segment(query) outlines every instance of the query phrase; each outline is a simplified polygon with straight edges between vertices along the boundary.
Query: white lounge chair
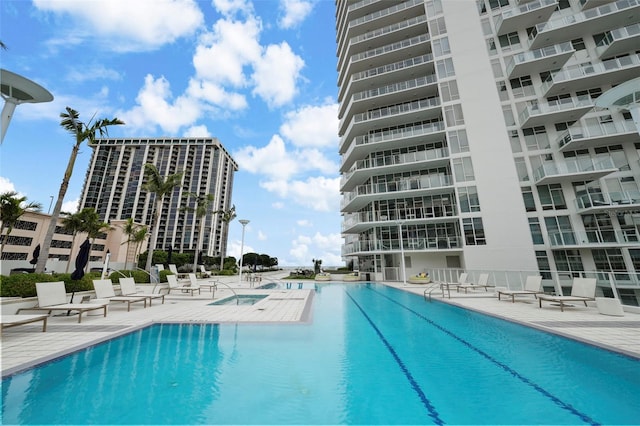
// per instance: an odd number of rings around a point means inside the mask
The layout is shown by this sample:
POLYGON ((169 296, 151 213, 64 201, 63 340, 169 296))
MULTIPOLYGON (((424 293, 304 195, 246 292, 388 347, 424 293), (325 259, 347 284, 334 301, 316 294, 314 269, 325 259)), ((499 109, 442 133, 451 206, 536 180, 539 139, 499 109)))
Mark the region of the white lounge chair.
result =
POLYGON ((452 287, 458 290, 458 287, 461 285, 467 284, 467 281, 468 273, 461 273, 458 278, 457 282, 439 282, 440 288, 444 298, 445 294, 445 289, 447 292, 450 299, 450 292, 452 287))
POLYGON ((173 291, 190 292, 192 297, 196 290, 200 295, 200 287, 197 282, 195 286, 190 284, 188 285, 181 285, 178 283, 176 275, 170 274, 166 276, 169 286, 169 294, 173 291))
POLYGON ((179 273, 175 264, 169 264, 168 267, 169 267, 169 271, 176 275, 177 278, 180 279, 185 279, 185 278, 187 274, 183 273, 179 273))
POLYGON ((217 288, 217 284, 214 282, 202 283, 197 280, 197 276, 193 273, 189 273, 188 275, 191 287, 193 287, 208 288, 210 292, 212 289, 217 288))
POLYGON ((145 309, 146 307, 146 302, 147 298, 140 296, 116 296, 113 287, 113 282, 109 279, 103 279, 101 280, 93 280, 93 283, 96 294, 97 299, 106 299, 110 302, 120 302, 127 303, 127 310, 130 311, 131 303, 143 302, 145 309))
POLYGON ((37 314, 33 315, 2 315, 0 319, 0 324, 2 325, 2 329, 15 326, 41 321, 43 321, 43 326, 42 331, 45 332, 46 331, 48 315, 44 314, 37 314))
POLYGON ((158 293, 139 293, 137 290, 134 278, 130 277, 120 277, 119 280, 120 288, 122 296, 135 297, 145 297, 148 301, 150 307, 152 304, 152 299, 161 299, 163 305, 165 296, 166 295, 158 293))
POLYGON ((460 284, 456 290, 464 289, 465 293, 467 293, 469 289, 484 288, 487 292, 489 287, 493 287, 493 285, 488 284, 489 277, 489 273, 483 273, 479 275, 478 283, 467 282, 469 283, 460 284))
POLYGON ((59 280, 58 282, 52 282, 36 283, 36 288, 38 300, 38 306, 30 308, 22 308, 18 310, 18 313, 23 310, 30 310, 47 311, 48 316, 54 311, 73 311, 78 312, 78 323, 81 323, 82 313, 94 310, 103 309, 105 318, 107 315, 107 303, 89 303, 85 304, 75 303, 67 303, 67 297, 64 282, 59 280))
POLYGON ((542 288, 542 276, 527 276, 523 290, 516 290, 502 289, 497 291, 498 299, 501 300, 501 295, 508 296, 512 297, 512 303, 516 302, 515 301, 515 296, 522 295, 532 295, 537 298, 537 295, 543 293, 542 288))
POLYGON ((542 308, 542 300, 559 303, 562 312, 566 302, 584 302, 585 306, 587 306, 587 301, 595 301, 596 278, 574 278, 572 285, 571 296, 566 296, 542 295, 538 296, 539 307, 542 308))

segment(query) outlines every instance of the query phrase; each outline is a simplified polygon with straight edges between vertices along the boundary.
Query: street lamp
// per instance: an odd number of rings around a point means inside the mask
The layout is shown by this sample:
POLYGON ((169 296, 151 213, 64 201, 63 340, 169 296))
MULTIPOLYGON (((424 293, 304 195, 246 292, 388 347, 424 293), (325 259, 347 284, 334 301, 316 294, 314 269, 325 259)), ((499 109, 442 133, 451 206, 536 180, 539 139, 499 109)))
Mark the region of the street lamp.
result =
POLYGON ((401 263, 402 273, 403 285, 406 285, 406 273, 405 264, 404 251, 402 235, 402 226, 403 222, 401 221, 395 221, 398 226, 398 231, 400 243, 401 257, 401 263))
POLYGON ((242 219, 243 220, 239 220, 239 221, 242 226, 242 237, 241 241, 240 262, 239 283, 240 284, 242 284, 242 277, 243 257, 243 246, 244 244, 245 226, 251 221, 242 219))

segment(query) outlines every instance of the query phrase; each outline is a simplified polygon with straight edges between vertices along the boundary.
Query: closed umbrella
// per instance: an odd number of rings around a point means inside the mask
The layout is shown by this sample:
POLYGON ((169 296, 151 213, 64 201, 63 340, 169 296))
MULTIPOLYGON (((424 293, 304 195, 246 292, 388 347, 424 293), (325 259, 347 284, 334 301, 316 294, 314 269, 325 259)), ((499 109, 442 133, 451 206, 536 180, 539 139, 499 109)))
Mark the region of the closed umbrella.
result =
POLYGON ((40 253, 40 244, 38 244, 34 250, 32 254, 33 258, 29 263, 33 265, 35 265, 37 264, 40 253))
POLYGON ((91 245, 89 239, 86 239, 80 247, 80 249, 75 261, 75 265, 76 269, 71 275, 71 279, 77 280, 81 279, 84 275, 84 269, 87 264, 89 259, 90 247, 91 245))
POLYGON ((173 248, 171 246, 168 248, 167 263, 170 264, 172 263, 172 256, 173 248))

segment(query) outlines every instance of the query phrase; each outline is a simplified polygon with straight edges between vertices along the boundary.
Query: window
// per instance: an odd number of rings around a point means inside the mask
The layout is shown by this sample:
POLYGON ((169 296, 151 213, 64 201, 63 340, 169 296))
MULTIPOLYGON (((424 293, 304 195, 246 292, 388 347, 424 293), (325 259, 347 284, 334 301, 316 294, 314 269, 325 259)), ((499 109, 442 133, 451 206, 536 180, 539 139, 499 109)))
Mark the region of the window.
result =
POLYGON ((627 157, 623 149, 622 145, 610 145, 612 146, 598 147, 594 149, 596 156, 595 162, 600 163, 606 161, 610 158, 612 161, 615 167, 622 171, 630 170, 630 168, 627 157))
POLYGON ((457 83, 455 80, 451 80, 440 83, 440 95, 443 102, 446 102, 459 99, 459 93, 457 83))
POLYGON ((440 57, 445 55, 451 53, 449 42, 447 37, 443 37, 439 39, 432 40, 432 45, 433 53, 434 57, 440 57))
POLYGON ((502 107, 504 119, 507 126, 515 126, 515 118, 512 110, 510 106, 508 105, 503 105, 502 107))
POLYGON ((499 8, 504 7, 509 5, 509 1, 507 0, 489 0, 489 5, 492 11, 493 10, 499 8))
POLYGON ((535 150, 546 149, 550 147, 548 135, 544 126, 537 126, 535 127, 522 129, 526 145, 528 150, 535 150))
POLYGON ((463 225, 465 240, 466 245, 486 245, 486 240, 485 238, 482 220, 481 218, 463 218, 463 225))
POLYGON ((469 157, 464 157, 462 158, 452 159, 453 166, 455 178, 457 182, 473 181, 475 178, 471 158, 469 157))
POLYGON ((550 210, 567 209, 567 205, 564 196, 561 185, 559 184, 552 184, 550 185, 542 185, 537 187, 540 200, 543 210, 550 210))
POLYGON ((517 32, 512 32, 507 34, 499 36, 499 41, 500 45, 503 49, 504 50, 509 50, 510 48, 517 47, 521 44, 520 43, 519 37, 517 32))
POLYGON ((491 60, 491 65, 493 72, 495 78, 503 78, 504 76, 502 64, 501 65, 500 59, 496 58, 491 60))
POLYGON ((586 48, 584 41, 582 38, 572 39, 571 41, 573 48, 577 51, 581 50, 585 50, 586 48))
POLYGON ((552 246, 565 245, 572 245, 576 244, 575 235, 574 235, 569 216, 557 216, 555 217, 545 217, 545 224, 550 242, 552 246))
POLYGON ((480 205, 476 186, 470 186, 468 187, 462 187, 458 188, 459 198, 460 211, 463 213, 477 212, 480 211, 480 205))
POLYGON ((558 271, 566 272, 570 272, 572 277, 580 277, 580 272, 584 271, 584 269, 579 250, 554 250, 553 255, 555 264, 558 271))
POLYGON ((443 16, 438 18, 430 21, 429 24, 431 36, 434 37, 443 34, 447 32, 445 21, 443 16))
POLYGON ((496 84, 498 91, 499 96, 501 101, 508 101, 509 99, 509 94, 505 81, 498 81, 496 84))
POLYGON ((511 130, 510 132, 509 130, 510 145, 513 153, 518 153, 522 152, 522 147, 520 143, 520 138, 518 134, 517 130, 511 130))
POLYGON ((535 90, 530 76, 522 76, 522 77, 511 79, 509 80, 514 97, 519 98, 517 97, 530 96, 535 95, 535 90))
POLYGON ((622 253, 620 249, 593 249, 592 252, 596 270, 615 273, 615 278, 619 280, 629 280, 629 276, 626 273, 626 267, 622 253))
POLYGON ((522 187, 523 201, 524 199, 525 208, 527 212, 531 212, 536 211, 536 208, 533 193, 531 187, 527 186, 526 187, 522 187))
POLYGON ((613 242, 617 242, 615 230, 610 215, 605 213, 599 214, 587 214, 582 216, 583 224, 585 229, 588 242, 592 243, 613 242))
POLYGON ((538 267, 540 271, 540 275, 546 280, 552 279, 550 264, 549 260, 545 251, 535 251, 536 258, 538 267))
POLYGON ((455 153, 468 152, 469 150, 469 146, 466 131, 464 130, 456 130, 448 132, 448 139, 450 147, 451 153, 455 153))
POLYGON ((452 59, 450 58, 446 58, 441 60, 436 61, 436 65, 437 73, 439 78, 444 78, 448 77, 455 76, 455 72, 452 59))
POLYGON ((538 218, 533 217, 528 218, 530 230, 532 238, 533 244, 544 244, 544 241, 541 227, 538 218))
POLYGON ((464 118, 462 110, 461 104, 455 104, 453 105, 448 105, 444 107, 445 119, 447 126, 451 126, 462 125, 464 124, 464 118))
POLYGON ((526 163, 524 158, 523 157, 519 157, 514 159, 515 164, 518 177, 520 182, 524 182, 529 181, 528 171, 526 163))
POLYGON ((586 90, 578 91, 577 90, 576 94, 579 99, 582 98, 589 97, 587 98, 595 99, 599 97, 602 93, 602 89, 600 88, 594 88, 586 90))
POLYGON ((14 224, 13 229, 17 230, 19 229, 24 230, 35 231, 37 227, 37 223, 35 222, 26 221, 22 220, 19 220, 14 224))

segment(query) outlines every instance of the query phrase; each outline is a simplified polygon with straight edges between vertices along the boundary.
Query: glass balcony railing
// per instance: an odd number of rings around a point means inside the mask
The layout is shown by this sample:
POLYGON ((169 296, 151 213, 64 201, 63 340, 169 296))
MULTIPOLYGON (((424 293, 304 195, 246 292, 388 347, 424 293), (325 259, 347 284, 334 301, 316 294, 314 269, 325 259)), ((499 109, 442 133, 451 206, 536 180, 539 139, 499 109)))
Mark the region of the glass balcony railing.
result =
POLYGON ((582 96, 575 98, 566 98, 560 99, 554 102, 550 102, 546 103, 542 102, 532 103, 527 106, 519 115, 519 122, 521 125, 527 121, 530 117, 548 114, 580 108, 589 107, 593 106, 593 100, 588 96, 582 96))
POLYGON ((344 219, 342 223, 342 230, 344 231, 356 225, 364 223, 394 222, 398 220, 410 220, 454 218, 457 217, 457 209, 456 205, 440 203, 421 207, 395 209, 387 212, 362 212, 347 214, 344 215, 344 219))
POLYGON ((403 239, 401 248, 401 243, 399 239, 386 239, 363 241, 358 241, 348 244, 343 245, 342 251, 342 255, 347 255, 360 252, 372 252, 387 251, 400 252, 400 250, 410 251, 415 250, 425 250, 458 249, 462 248, 462 238, 457 236, 445 236, 441 237, 415 238, 403 239))
POLYGON ((630 38, 632 37, 636 37, 640 35, 640 23, 636 23, 622 28, 618 28, 607 32, 606 36, 596 45, 596 50, 599 55, 609 47, 609 46, 617 41, 630 38))
POLYGON ((577 196, 575 203, 578 210, 581 210, 600 207, 622 207, 636 205, 640 205, 640 191, 622 191, 620 192, 593 192, 577 196))
POLYGON ((550 87, 564 81, 572 80, 619 70, 633 66, 640 66, 640 55, 635 54, 633 55, 625 56, 608 60, 601 63, 593 64, 582 64, 568 67, 551 75, 543 83, 541 87, 542 93, 546 93, 550 87))
POLYGON ((573 141, 610 136, 633 132, 637 131, 635 124, 631 121, 624 121, 620 122, 613 122, 590 126, 575 126, 570 128, 559 136, 556 142, 557 142, 559 148, 562 148, 573 141))
POLYGON ((566 42, 557 44, 534 50, 520 53, 513 55, 508 64, 507 65, 507 76, 511 73, 515 67, 521 64, 527 63, 541 59, 556 56, 565 53, 575 52, 575 50, 570 42, 566 42))
POLYGON ((605 160, 595 161, 590 158, 581 158, 574 161, 568 161, 562 164, 548 163, 544 164, 535 170, 533 174, 534 182, 536 182, 548 176, 569 175, 597 171, 602 171, 616 169, 612 159, 608 158, 605 160))
POLYGON ((453 185, 453 180, 451 175, 432 174, 418 177, 389 182, 371 183, 357 186, 354 190, 344 195, 343 200, 343 206, 359 196, 390 193, 401 191, 418 190, 447 187, 453 185))
POLYGON ((611 245, 629 244, 640 243, 640 234, 637 229, 617 230, 600 230, 574 231, 560 231, 548 233, 549 242, 551 246, 565 246, 588 245, 598 244, 611 245))

